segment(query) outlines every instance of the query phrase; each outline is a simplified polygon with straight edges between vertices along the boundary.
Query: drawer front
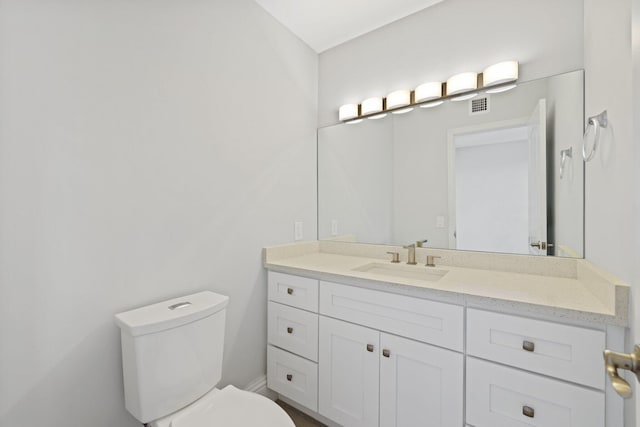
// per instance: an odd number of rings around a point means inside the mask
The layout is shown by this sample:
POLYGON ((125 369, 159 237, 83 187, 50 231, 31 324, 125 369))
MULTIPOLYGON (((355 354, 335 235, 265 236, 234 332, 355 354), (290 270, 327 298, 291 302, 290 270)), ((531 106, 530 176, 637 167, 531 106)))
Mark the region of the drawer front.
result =
POLYGON ((268 340, 270 344, 277 346, 311 360, 317 363, 318 351, 318 314, 313 313, 273 302, 269 302, 268 307, 268 340))
POLYGON ((605 423, 605 400, 604 393, 569 384, 511 368, 472 358, 467 358, 467 391, 466 406, 467 422, 476 427, 504 427, 525 426, 548 427, 603 427, 605 423))
POLYGON ((320 312, 325 315, 345 320, 420 341, 433 344, 458 351, 463 351, 463 307, 383 292, 326 282, 320 282, 320 312))
POLYGON ((269 300, 314 312, 318 311, 318 280, 270 271, 268 273, 268 292, 269 300))
POLYGON ((601 389, 605 387, 602 353, 605 348, 605 332, 588 329, 472 309, 467 309, 467 354, 578 383, 601 389))
POLYGON ((318 407, 318 365, 315 363, 277 348, 269 345, 267 355, 267 387, 288 398, 316 412, 318 407))

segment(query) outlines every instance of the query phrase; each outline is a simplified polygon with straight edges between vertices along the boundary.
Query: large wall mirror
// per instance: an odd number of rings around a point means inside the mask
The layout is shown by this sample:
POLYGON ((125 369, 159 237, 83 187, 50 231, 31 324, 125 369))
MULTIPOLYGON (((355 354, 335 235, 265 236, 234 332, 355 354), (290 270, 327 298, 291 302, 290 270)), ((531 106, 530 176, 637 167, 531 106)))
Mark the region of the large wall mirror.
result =
POLYGON ((584 257, 584 167, 581 150, 584 116, 584 75, 582 70, 523 83, 504 93, 481 93, 471 100, 449 101, 433 108, 418 108, 401 115, 390 114, 382 119, 324 127, 318 130, 318 239, 382 244, 405 245, 420 241, 427 247, 524 254, 584 257))

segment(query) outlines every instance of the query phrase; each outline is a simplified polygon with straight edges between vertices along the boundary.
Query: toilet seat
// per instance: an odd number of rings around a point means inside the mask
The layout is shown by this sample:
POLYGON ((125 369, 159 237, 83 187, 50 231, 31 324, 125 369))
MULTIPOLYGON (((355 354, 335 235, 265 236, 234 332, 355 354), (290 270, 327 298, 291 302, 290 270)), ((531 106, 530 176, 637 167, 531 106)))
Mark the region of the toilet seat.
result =
MULTIPOLYGON (((161 421, 171 421, 167 425, 171 427, 244 427, 252 426, 271 427, 295 427, 294 423, 282 408, 272 401, 262 395, 241 390, 230 385, 221 390, 215 389, 205 395, 193 404, 173 414, 161 421)), ((163 424, 158 422, 158 426, 163 424)))

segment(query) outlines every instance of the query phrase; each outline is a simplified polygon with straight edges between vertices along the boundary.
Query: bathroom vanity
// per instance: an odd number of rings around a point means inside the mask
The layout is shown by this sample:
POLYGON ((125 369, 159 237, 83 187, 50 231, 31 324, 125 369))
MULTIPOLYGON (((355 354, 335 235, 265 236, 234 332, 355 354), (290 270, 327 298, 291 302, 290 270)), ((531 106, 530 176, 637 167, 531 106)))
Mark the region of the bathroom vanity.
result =
POLYGON ((605 347, 622 350, 628 319, 629 287, 584 260, 426 249, 416 249, 417 265, 406 265, 406 252, 400 247, 321 241, 266 248, 263 262, 268 271, 268 387, 294 406, 329 424, 355 426, 457 426, 488 427, 520 425, 602 427, 622 426, 622 399, 615 394, 606 377, 602 355, 605 347), (436 267, 425 267, 426 255, 441 257, 436 267), (387 252, 400 252, 401 263, 392 263, 387 252))

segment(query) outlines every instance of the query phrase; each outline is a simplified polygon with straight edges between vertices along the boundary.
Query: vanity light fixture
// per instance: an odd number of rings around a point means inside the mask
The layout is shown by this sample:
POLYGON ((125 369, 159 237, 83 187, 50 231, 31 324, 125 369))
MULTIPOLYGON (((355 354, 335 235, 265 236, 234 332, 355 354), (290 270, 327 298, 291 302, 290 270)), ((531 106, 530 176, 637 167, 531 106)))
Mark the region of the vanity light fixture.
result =
POLYGON ((472 90, 476 90, 478 87, 478 74, 474 72, 465 72, 453 76, 448 79, 446 83, 446 95, 449 96, 465 92, 472 90))
POLYGON ((420 85, 416 88, 414 92, 415 103, 419 103, 443 97, 442 96, 442 82, 431 82, 420 85))
POLYGON ((359 113, 359 111, 358 104, 345 104, 339 108, 339 119, 340 121, 344 121, 352 119, 358 117, 359 113))
POLYGON ((386 108, 391 109, 411 105, 411 92, 408 90, 397 90, 387 95, 386 102, 386 108))
POLYGON ((499 87, 493 88, 486 90, 486 93, 494 94, 508 91, 516 87, 516 84, 505 85, 503 84, 513 82, 518 79, 519 71, 519 65, 517 61, 504 61, 506 62, 501 62, 488 67, 483 71, 483 87, 492 87, 498 85, 504 85, 499 87))
POLYGON ((382 112, 384 108, 383 105, 383 98, 377 97, 372 97, 364 100, 361 105, 361 115, 363 116, 368 115, 374 113, 382 112))
POLYGON ((487 67, 483 72, 483 84, 484 88, 515 81, 519 78, 518 77, 519 66, 517 61, 505 61, 487 67))
POLYGON ((374 97, 366 99, 360 104, 346 104, 339 108, 339 117, 340 121, 351 123, 359 123, 362 118, 380 119, 386 116, 388 112, 395 114, 402 114, 413 110, 414 106, 418 105, 422 108, 431 108, 442 104, 445 99, 453 101, 461 101, 470 99, 478 95, 479 91, 483 90, 488 93, 499 93, 515 88, 519 73, 519 65, 517 61, 505 61, 487 67, 483 73, 469 72, 457 74, 449 78, 445 83, 431 82, 420 85, 413 91, 405 90, 397 90, 388 94, 387 98, 374 97))
POLYGON ((405 107, 411 105, 411 91, 407 90, 397 90, 389 94, 386 99, 386 107, 388 110, 397 109, 391 112, 394 114, 403 114, 412 111, 413 107, 404 108, 398 109, 396 108, 405 107))

